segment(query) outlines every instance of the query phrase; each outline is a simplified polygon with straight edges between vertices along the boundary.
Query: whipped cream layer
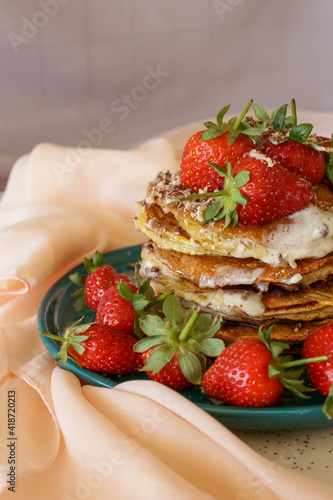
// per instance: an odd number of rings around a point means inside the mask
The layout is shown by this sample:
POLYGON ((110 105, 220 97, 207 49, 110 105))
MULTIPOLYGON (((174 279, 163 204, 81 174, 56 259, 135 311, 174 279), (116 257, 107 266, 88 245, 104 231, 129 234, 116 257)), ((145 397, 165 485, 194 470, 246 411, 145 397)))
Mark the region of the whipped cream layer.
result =
POLYGON ((152 280, 151 284, 156 294, 163 293, 168 290, 174 290, 178 296, 184 299, 188 302, 197 304, 201 307, 217 312, 225 317, 234 318, 243 317, 241 318, 251 317, 259 319, 262 318, 265 308, 262 302, 262 293, 244 289, 220 289, 216 290, 212 289, 203 289, 199 292, 194 289, 186 280, 178 279, 173 277, 169 280, 167 275, 161 268, 157 268, 148 258, 141 263, 140 271, 142 275, 152 280))
POLYGON ((194 238, 201 243, 205 248, 209 249, 211 254, 220 254, 223 248, 223 254, 242 259, 252 257, 260 260, 272 266, 289 265, 296 269, 296 260, 310 258, 321 258, 333 252, 333 210, 322 210, 317 206, 310 206, 274 224, 274 230, 268 229, 260 225, 260 238, 253 237, 253 232, 249 226, 247 227, 249 232, 247 237, 246 230, 234 239, 227 238, 222 242, 217 238, 212 225, 202 226, 194 238))
POLYGON ((333 251, 333 210, 323 210, 317 206, 310 206, 288 217, 290 224, 286 225, 282 224, 277 226, 274 232, 268 234, 266 239, 267 247, 270 251, 268 263, 272 265, 277 265, 281 256, 290 266, 295 267, 295 261, 299 259, 308 258, 319 258, 325 256, 333 251))

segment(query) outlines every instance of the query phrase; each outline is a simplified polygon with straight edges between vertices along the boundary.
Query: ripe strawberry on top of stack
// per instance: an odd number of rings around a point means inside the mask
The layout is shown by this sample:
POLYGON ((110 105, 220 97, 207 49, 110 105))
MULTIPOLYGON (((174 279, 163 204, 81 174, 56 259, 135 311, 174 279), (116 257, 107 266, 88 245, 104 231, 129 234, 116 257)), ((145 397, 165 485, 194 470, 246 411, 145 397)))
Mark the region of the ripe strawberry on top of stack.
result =
POLYGON ((185 145, 179 172, 162 171, 148 186, 146 199, 139 203, 136 224, 137 229, 147 234, 151 240, 142 249, 141 275, 151 279, 151 285, 157 294, 172 290, 181 298, 183 305, 196 304, 204 311, 222 316, 223 321, 218 335, 229 344, 239 339, 258 336, 258 327, 278 326, 272 330, 272 339, 287 342, 297 351, 312 332, 332 321, 333 315, 333 196, 331 191, 332 181, 333 150, 331 139, 313 134, 313 126, 308 123, 298 124, 295 101, 291 100, 291 114, 287 114, 288 105, 283 105, 270 115, 251 100, 241 115, 225 121, 229 106, 224 107, 217 115, 216 122, 205 122, 206 130, 195 133, 185 145), (246 116, 252 106, 254 116, 246 116))

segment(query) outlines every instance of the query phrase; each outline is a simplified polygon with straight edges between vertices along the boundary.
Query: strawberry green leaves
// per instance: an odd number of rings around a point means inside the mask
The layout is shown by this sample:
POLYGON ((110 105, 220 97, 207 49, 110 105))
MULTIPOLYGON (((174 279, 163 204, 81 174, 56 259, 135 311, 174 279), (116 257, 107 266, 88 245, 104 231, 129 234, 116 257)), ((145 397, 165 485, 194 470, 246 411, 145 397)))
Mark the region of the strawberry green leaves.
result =
POLYGON ((333 147, 333 133, 330 139, 326 137, 318 136, 316 138, 316 142, 311 144, 313 148, 319 151, 323 154, 325 166, 325 176, 332 190, 333 182, 333 151, 332 153, 333 147))
POLYGON ((73 293, 71 297, 75 299, 74 308, 77 311, 84 311, 89 309, 89 307, 86 302, 85 295, 85 285, 87 276, 84 275, 80 273, 75 273, 69 276, 69 277, 73 284, 77 285, 79 288, 73 293))
POLYGON ((253 105, 252 105, 255 115, 259 121, 263 122, 270 123, 271 119, 267 111, 263 108, 253 103, 253 105))
POLYGON ((253 108, 255 116, 258 120, 266 125, 271 126, 274 130, 282 132, 286 125, 286 118, 287 106, 286 104, 281 106, 272 112, 271 117, 265 109, 253 103, 253 108))
POLYGON ((87 276, 78 272, 70 275, 69 277, 72 282, 80 288, 71 295, 75 299, 74 308, 77 311, 84 311, 90 308, 96 310, 100 299, 104 292, 113 281, 116 274, 115 270, 110 266, 105 264, 104 256, 97 250, 94 255, 91 261, 85 257, 83 259, 85 269, 88 274, 87 276))
POLYGON ((233 117, 226 122, 223 121, 231 105, 224 106, 219 112, 216 117, 216 123, 209 121, 204 123, 207 130, 202 133, 200 137, 201 140, 210 140, 228 132, 228 141, 230 145, 238 138, 240 134, 247 135, 257 142, 261 142, 261 136, 268 125, 276 131, 280 132, 286 135, 286 141, 288 138, 300 143, 304 143, 307 140, 313 129, 313 125, 309 123, 298 124, 297 120, 296 103, 294 99, 291 100, 291 115, 287 117, 287 111, 288 105, 284 104, 272 112, 270 117, 268 112, 262 107, 254 103, 251 99, 239 117, 233 117), (256 121, 246 116, 252 105, 256 121))
POLYGON ((276 110, 272 113, 272 125, 274 129, 274 130, 282 132, 283 129, 285 125, 286 113, 287 109, 287 105, 282 105, 281 107, 276 110))
POLYGON ((325 152, 325 175, 329 181, 332 186, 333 184, 333 153, 325 152))
POLYGON ((288 344, 280 342, 271 342, 271 333, 275 325, 271 325, 267 330, 263 330, 263 328, 259 326, 258 334, 259 338, 265 345, 267 349, 271 352, 273 360, 269 365, 269 377, 271 378, 278 377, 284 387, 297 396, 304 399, 309 398, 303 393, 316 391, 314 388, 305 386, 304 381, 299 379, 299 378, 305 370, 307 364, 322 361, 328 359, 328 356, 321 356, 305 359, 292 359, 292 357, 288 355, 281 355, 285 349, 289 348, 288 344))
POLYGON ((304 123, 297 126, 297 120, 296 103, 294 99, 291 100, 292 120, 292 127, 289 132, 289 138, 295 141, 300 143, 304 143, 307 139, 311 133, 313 128, 313 125, 309 123, 304 123))
POLYGON ((237 204, 246 205, 248 202, 247 198, 240 192, 239 188, 245 185, 249 180, 250 176, 249 172, 245 171, 239 172, 235 177, 233 174, 231 164, 227 160, 226 164, 227 170, 215 163, 209 163, 219 174, 225 178, 224 187, 223 191, 216 191, 208 193, 202 193, 190 195, 172 200, 167 203, 171 204, 189 200, 204 199, 209 198, 213 198, 216 200, 203 211, 203 222, 207 223, 219 220, 225 216, 224 230, 231 222, 234 226, 238 223, 237 204))
POLYGON ((313 125, 308 123, 304 123, 302 124, 294 127, 290 129, 289 134, 289 138, 295 141, 300 143, 304 143, 310 135, 313 128, 313 125))
POLYGON ((227 105, 220 110, 216 116, 216 124, 210 121, 203 124, 208 130, 203 132, 199 138, 203 140, 207 140, 215 138, 225 132, 229 129, 230 121, 228 124, 224 124, 223 121, 224 117, 229 110, 231 105, 227 105))
MULTIPOLYGON (((282 352, 290 346, 288 344, 280 342, 271 342, 271 333, 275 325, 271 325, 268 330, 264 330, 259 326, 258 334, 259 338, 263 341, 267 349, 271 352, 273 360, 269 365, 268 373, 270 378, 278 377, 286 389, 287 389, 299 397, 304 399, 308 397, 303 393, 314 390, 305 386, 302 380, 299 380, 300 375, 304 372, 305 366, 299 367, 298 361, 293 361, 291 356, 281 356, 282 352)), ((302 365, 304 365, 304 361, 302 359, 302 365)))
POLYGON ((272 112, 271 117, 265 109, 253 103, 253 108, 256 118, 261 122, 265 122, 265 124, 271 126, 274 130, 286 134, 286 141, 288 138, 297 142, 303 143, 307 140, 313 129, 313 124, 307 123, 297 124, 296 102, 293 98, 291 101, 291 115, 287 117, 287 103, 281 106, 272 112))
POLYGON ((149 280, 145 280, 139 287, 138 292, 133 291, 129 285, 129 284, 121 280, 117 286, 117 288, 121 296, 126 300, 132 302, 134 310, 137 312, 142 310, 149 304, 151 300, 154 296, 154 292, 150 285, 149 280))
POLYGON ((225 346, 221 339, 213 338, 219 329, 222 321, 207 314, 201 314, 199 310, 192 307, 186 311, 182 308, 178 296, 172 294, 163 300, 162 315, 147 315, 139 320, 141 329, 147 336, 135 344, 134 351, 143 353, 153 349, 145 363, 143 371, 156 373, 163 369, 172 359, 176 355, 179 359, 179 364, 182 372, 187 380, 196 385, 200 384, 206 365, 206 356, 218 356, 225 346))
MULTIPOLYGON (((97 250, 96 250, 93 257, 91 261, 85 257, 83 257, 84 267, 88 274, 94 272, 96 269, 105 265, 105 260, 103 255, 97 250)), ((72 282, 78 286, 84 287, 86 282, 87 276, 77 272, 70 275, 69 277, 72 282)), ((84 289, 80 294, 84 293, 84 289)))
POLYGON ((330 421, 333 417, 333 384, 332 382, 329 393, 326 398, 323 406, 322 410, 330 421))
POLYGON ((92 272, 98 268, 103 266, 104 264, 105 266, 105 260, 103 255, 97 250, 96 250, 93 257, 91 261, 85 257, 84 258, 84 265, 88 273, 92 272))
POLYGON ((247 198, 239 191, 239 188, 245 185, 249 180, 249 173, 245 171, 241 172, 235 176, 233 175, 230 163, 227 161, 227 171, 222 167, 214 163, 210 163, 225 179, 224 190, 214 194, 216 199, 213 204, 206 208, 203 214, 204 222, 209 222, 216 221, 224 217, 225 217, 224 229, 232 222, 234 227, 238 223, 237 204, 246 205, 248 202, 247 198))
POLYGON ((133 291, 129 284, 120 279, 120 281, 117 286, 118 291, 122 298, 132 303, 134 310, 138 313, 135 318, 134 323, 134 331, 137 338, 140 339, 145 335, 140 325, 140 322, 149 311, 153 314, 157 314, 161 305, 166 298, 174 292, 168 291, 159 296, 156 296, 154 291, 150 284, 150 280, 146 279, 142 283, 139 276, 137 265, 135 271, 136 280, 138 288, 137 292, 133 291))
POLYGON ((206 141, 214 139, 227 132, 228 132, 228 142, 231 146, 241 134, 246 135, 254 140, 258 141, 265 128, 266 124, 264 122, 258 126, 251 125, 243 120, 248 112, 254 100, 250 100, 239 117, 234 117, 224 124, 223 120, 231 105, 224 106, 219 112, 216 117, 216 124, 210 121, 203 124, 208 129, 201 134, 200 139, 206 141))
POLYGON ((71 356, 68 355, 68 348, 71 347, 79 354, 82 355, 85 349, 82 343, 89 339, 90 335, 79 335, 90 328, 94 323, 81 324, 83 317, 82 317, 67 328, 63 337, 44 332, 39 332, 44 336, 61 342, 61 347, 58 353, 58 360, 62 361, 64 365, 66 365, 68 358, 81 366, 79 362, 71 356))

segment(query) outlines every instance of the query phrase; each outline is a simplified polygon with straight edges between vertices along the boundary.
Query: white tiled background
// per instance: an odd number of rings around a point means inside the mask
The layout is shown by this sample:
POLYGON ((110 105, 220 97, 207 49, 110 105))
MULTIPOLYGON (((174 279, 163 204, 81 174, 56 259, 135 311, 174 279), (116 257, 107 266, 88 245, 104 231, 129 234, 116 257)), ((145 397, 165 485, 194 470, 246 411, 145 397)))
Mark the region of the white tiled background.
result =
POLYGON ((333 37, 333 0, 34 0, 1 0, 0 13, 0 191, 15 159, 39 142, 46 141, 75 146, 85 139, 84 132, 99 128, 102 118, 113 122, 112 132, 104 133, 99 147, 126 147, 174 127, 213 116, 224 105, 230 103, 235 114, 252 98, 262 106, 275 107, 296 98, 298 109, 333 111, 333 66, 332 61, 333 37), (163 72, 157 87, 142 93, 142 86, 147 77, 147 67, 163 72), (127 95, 131 96, 131 107, 127 106, 126 117, 114 108, 127 95))

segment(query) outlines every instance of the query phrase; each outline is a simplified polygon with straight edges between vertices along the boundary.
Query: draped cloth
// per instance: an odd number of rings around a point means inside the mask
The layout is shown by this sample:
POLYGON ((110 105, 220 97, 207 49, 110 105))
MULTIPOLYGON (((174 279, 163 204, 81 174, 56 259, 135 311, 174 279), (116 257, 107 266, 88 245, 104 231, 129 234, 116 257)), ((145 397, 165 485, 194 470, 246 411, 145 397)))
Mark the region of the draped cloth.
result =
POLYGON ((125 151, 69 148, 51 144, 41 144, 15 163, 0 204, 0 361, 0 495, 2 499, 12 498, 14 488, 16 500, 59 500, 90 499, 94 500, 165 499, 203 500, 224 499, 247 500, 261 498, 268 500, 306 499, 332 499, 333 489, 306 476, 269 461, 252 450, 219 422, 178 393, 156 382, 148 380, 134 380, 122 383, 112 389, 81 384, 77 376, 59 367, 45 348, 38 331, 36 317, 38 307, 45 293, 58 279, 81 262, 84 256, 91 259, 96 249, 103 252, 143 242, 145 237, 136 231, 133 222, 137 202, 144 198, 147 184, 161 170, 178 168, 172 144, 163 139, 155 139, 136 148, 125 151), (15 402, 14 426, 10 427, 8 408, 15 402))

